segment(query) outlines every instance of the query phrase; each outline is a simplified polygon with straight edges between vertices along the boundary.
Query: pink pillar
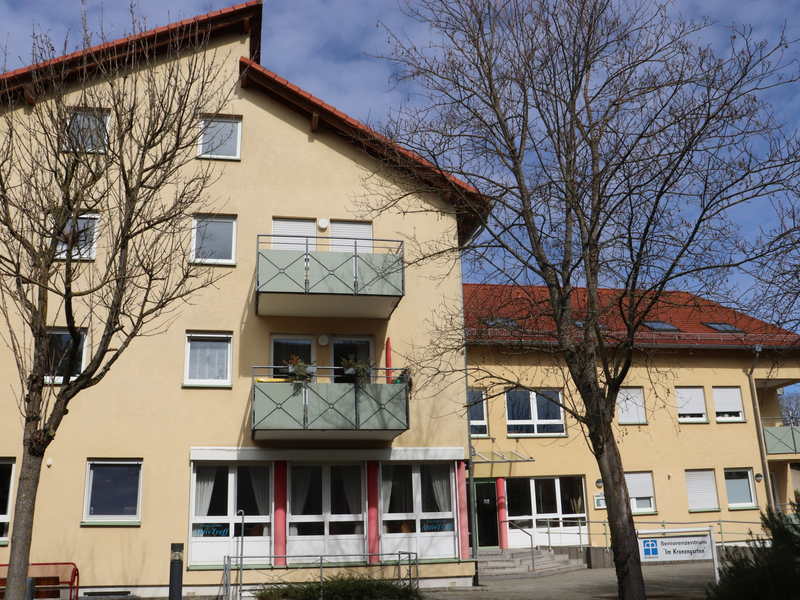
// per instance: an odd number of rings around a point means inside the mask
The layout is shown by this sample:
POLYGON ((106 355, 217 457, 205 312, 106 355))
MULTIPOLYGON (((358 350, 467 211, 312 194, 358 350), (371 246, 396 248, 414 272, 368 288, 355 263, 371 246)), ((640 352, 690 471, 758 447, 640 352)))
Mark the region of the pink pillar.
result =
POLYGON ((368 551, 370 555, 369 560, 370 563, 380 563, 379 510, 379 465, 377 461, 368 461, 367 466, 367 496, 368 518, 368 551))
POLYGON ((508 526, 506 522, 508 518, 506 493, 505 482, 505 478, 496 478, 496 486, 498 513, 499 537, 499 543, 500 549, 504 549, 508 548, 508 526))
POLYGON ((272 525, 273 529, 272 531, 275 557, 274 562, 275 566, 282 566, 286 565, 286 561, 285 557, 286 553, 287 511, 287 461, 276 461, 274 464, 274 512, 272 525))
POLYGON ((466 476, 465 461, 457 461, 457 474, 459 517, 459 524, 461 555, 462 559, 470 559, 469 547, 468 524, 469 523, 466 480, 466 476))

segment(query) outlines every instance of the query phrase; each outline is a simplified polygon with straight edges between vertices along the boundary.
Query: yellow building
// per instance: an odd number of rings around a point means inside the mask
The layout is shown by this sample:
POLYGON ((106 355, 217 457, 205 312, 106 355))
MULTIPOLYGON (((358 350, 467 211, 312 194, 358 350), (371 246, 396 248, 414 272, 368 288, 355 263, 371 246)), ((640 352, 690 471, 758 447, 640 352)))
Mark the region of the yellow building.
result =
MULTIPOLYGON (((407 265, 403 239, 463 241, 475 227, 438 196, 425 199, 437 210, 426 213, 385 212, 365 219, 359 203, 371 194, 404 194, 403 183, 381 175, 381 165, 396 149, 366 127, 260 66, 261 2, 252 2, 188 20, 209 33, 208 48, 240 82, 225 114, 210 119, 197 149, 198 160, 218 162, 218 178, 210 192, 220 200, 207 213, 193 215, 194 260, 226 275, 175 312, 166 334, 137 339, 99 385, 79 393, 46 455, 36 511, 31 561, 77 563, 82 591, 127 591, 140 596, 167 595, 170 543, 185 543, 184 593, 217 594, 222 590, 226 557, 243 555, 246 567, 262 566, 270 575, 248 571, 244 581, 255 584, 283 574, 305 581, 310 572, 285 568, 326 556, 356 565, 387 565, 387 574, 396 573, 398 558, 418 560, 421 585, 469 585, 474 571, 467 540, 465 387, 456 370, 424 395, 415 395, 403 357, 430 341, 419 320, 434 306, 460 298, 460 272, 433 263, 407 265)), ((0 563, 7 563, 21 448, 21 423, 14 397, 7 393, 0 422, 0 563)), ((58 360, 64 323, 56 320, 51 338, 54 365, 58 360)), ((16 381, 12 354, 3 346, 3 380, 16 381)), ((36 75, 35 67, 9 75, 5 89, 36 75)), ((53 370, 52 386, 80 372, 81 364, 71 373, 53 370)), ((417 160, 417 178, 436 177, 429 165, 417 160)), ((170 27, 143 34, 143 40, 166 35, 170 27)), ((94 239, 80 259, 95 260, 94 239)), ((455 353, 444 360, 462 364, 455 353)))
MULTIPOLYGON (((717 543, 742 542, 750 529, 759 531, 759 511, 770 505, 783 509, 795 498, 788 464, 797 460, 796 429, 781 426, 778 396, 782 388, 800 380, 800 362, 794 349, 799 336, 690 294, 669 292, 653 311, 636 339, 639 349, 618 401, 614 426, 623 461, 635 521, 640 530, 714 525, 717 543), (762 418, 765 422, 763 455, 760 444, 762 418)), ((469 407, 479 547, 531 547, 531 535, 536 546, 609 546, 602 478, 581 427, 565 408, 581 413, 580 400, 557 353, 552 353, 553 321, 534 307, 544 288, 466 284, 464 295, 469 379, 469 407)), ((612 340, 619 325, 611 314, 600 319, 603 335, 612 340)))

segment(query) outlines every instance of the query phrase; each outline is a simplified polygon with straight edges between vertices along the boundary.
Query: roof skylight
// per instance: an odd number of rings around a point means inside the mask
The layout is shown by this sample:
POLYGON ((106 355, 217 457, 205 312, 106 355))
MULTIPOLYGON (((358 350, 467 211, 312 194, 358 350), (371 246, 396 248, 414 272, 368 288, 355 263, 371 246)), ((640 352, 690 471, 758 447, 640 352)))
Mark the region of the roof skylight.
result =
POLYGON ((669 323, 662 321, 644 321, 645 326, 653 331, 662 332, 676 332, 681 330, 679 328, 669 323))
POLYGON ((729 333, 740 333, 743 331, 734 325, 726 322, 702 322, 702 326, 703 325, 712 329, 718 332, 729 333))

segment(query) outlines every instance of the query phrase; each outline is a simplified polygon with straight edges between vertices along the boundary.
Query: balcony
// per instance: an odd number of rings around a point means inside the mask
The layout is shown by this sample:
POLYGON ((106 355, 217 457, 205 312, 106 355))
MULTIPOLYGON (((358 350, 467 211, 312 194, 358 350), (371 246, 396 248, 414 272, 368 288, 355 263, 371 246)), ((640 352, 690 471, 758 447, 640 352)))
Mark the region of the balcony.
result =
POLYGON ((409 428, 408 401, 409 384, 407 371, 403 369, 372 369, 372 378, 364 382, 343 382, 343 368, 317 367, 315 376, 306 380, 292 380, 288 374, 284 375, 286 367, 254 367, 252 401, 252 439, 257 440, 295 440, 334 439, 391 440, 409 428))
POLYGON ((762 418, 765 445, 767 454, 771 455, 776 454, 795 454, 800 453, 800 427, 784 425, 782 418, 762 418))
POLYGON ((266 316, 306 316, 329 317, 388 318, 404 294, 403 242, 390 240, 318 237, 303 237, 260 235, 258 239, 256 294, 256 314, 266 316))

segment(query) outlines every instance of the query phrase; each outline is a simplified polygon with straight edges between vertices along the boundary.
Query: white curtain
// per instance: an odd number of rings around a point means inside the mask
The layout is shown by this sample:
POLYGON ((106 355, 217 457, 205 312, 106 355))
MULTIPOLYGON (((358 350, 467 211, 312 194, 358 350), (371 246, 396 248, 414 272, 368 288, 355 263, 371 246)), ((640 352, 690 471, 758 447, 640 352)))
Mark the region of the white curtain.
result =
POLYGON ((359 467, 340 467, 339 471, 341 474, 347 505, 349 510, 349 514, 359 514, 363 513, 361 499, 361 471, 359 467))
POLYGON ((269 467, 265 466, 253 466, 249 468, 251 482, 259 515, 269 515, 269 467))
POLYGON ((389 513, 391 499, 393 479, 393 467, 385 465, 382 468, 382 485, 383 507, 383 513, 389 513))
POLYGON ((209 509, 212 495, 217 467, 213 466, 198 466, 196 469, 196 481, 195 512, 195 516, 208 516, 209 509))
POLYGON ((426 465, 430 473, 431 483, 438 508, 438 512, 449 512, 452 510, 451 505, 450 475, 450 469, 449 465, 426 465))
POLYGON ((291 482, 292 489, 291 498, 291 514, 296 515, 300 515, 304 514, 304 509, 306 502, 311 481, 312 472, 312 468, 308 467, 292 467, 291 474, 292 477, 291 482))

